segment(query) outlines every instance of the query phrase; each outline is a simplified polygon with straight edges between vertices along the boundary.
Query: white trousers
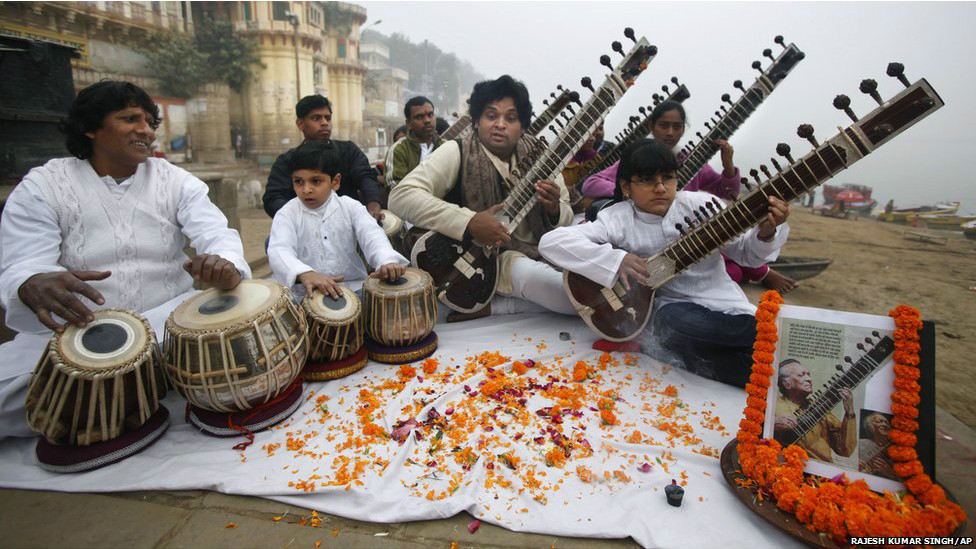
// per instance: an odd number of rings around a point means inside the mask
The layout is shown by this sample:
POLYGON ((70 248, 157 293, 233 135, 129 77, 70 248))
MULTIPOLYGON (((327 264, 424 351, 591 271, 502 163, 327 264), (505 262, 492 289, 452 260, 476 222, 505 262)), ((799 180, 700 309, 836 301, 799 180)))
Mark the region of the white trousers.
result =
POLYGON ((491 302, 492 314, 508 314, 550 311, 570 315, 576 315, 576 311, 569 299, 563 284, 562 274, 546 263, 521 256, 511 261, 512 292, 506 294, 498 293, 491 302))

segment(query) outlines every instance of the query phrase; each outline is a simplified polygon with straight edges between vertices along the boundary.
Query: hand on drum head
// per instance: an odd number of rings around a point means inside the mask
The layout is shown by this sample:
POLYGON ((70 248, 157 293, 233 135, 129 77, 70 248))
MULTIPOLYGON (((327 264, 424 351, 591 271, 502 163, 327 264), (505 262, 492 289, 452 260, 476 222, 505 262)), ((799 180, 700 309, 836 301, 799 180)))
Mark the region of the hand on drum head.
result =
POLYGON ((184 269, 196 280, 222 290, 234 289, 242 280, 240 273, 233 263, 217 255, 211 254, 200 254, 182 264, 184 269))
POLYGON ((69 271, 37 274, 27 279, 18 289, 18 295, 22 301, 36 313, 39 321, 45 326, 57 332, 63 332, 64 327, 52 318, 52 313, 79 327, 83 327, 94 318, 92 312, 74 294, 79 293, 99 305, 104 305, 104 298, 99 292, 84 282, 92 280, 102 280, 111 275, 111 271, 69 271))
POLYGON ((391 263, 383 265, 376 271, 368 275, 372 278, 384 279, 392 283, 402 277, 405 272, 406 267, 395 263, 391 263))
POLYGON ((338 283, 344 279, 343 275, 333 277, 312 271, 308 271, 297 276, 298 281, 305 286, 308 296, 316 289, 328 295, 338 300, 341 295, 338 283))
POLYGON ((489 246, 498 247, 502 244, 511 240, 507 230, 495 216, 495 214, 502 206, 498 204, 484 211, 475 214, 470 220, 467 226, 467 230, 476 242, 489 246))

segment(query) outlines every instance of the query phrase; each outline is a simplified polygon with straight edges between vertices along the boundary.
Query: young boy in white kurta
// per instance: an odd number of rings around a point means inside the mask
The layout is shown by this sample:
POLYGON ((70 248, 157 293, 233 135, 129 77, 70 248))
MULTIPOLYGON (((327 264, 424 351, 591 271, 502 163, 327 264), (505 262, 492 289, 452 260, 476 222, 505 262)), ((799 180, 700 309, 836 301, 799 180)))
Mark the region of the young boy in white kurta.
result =
POLYGON ((341 178, 338 155, 325 143, 307 143, 296 149, 289 166, 296 195, 278 211, 273 219, 267 255, 276 281, 288 287, 299 283, 306 293, 317 289, 335 298, 339 297, 339 282, 355 291, 360 289, 368 271, 357 251, 357 244, 368 263, 377 270, 369 276, 393 281, 402 276, 409 261, 393 249, 384 231, 361 203, 354 199, 336 194, 341 178))
MULTIPOLYGON (((608 287, 620 280, 624 287, 647 280, 646 259, 658 253, 680 237, 679 224, 687 230, 687 218, 694 219, 696 210, 710 202, 713 197, 709 193, 677 191, 676 162, 673 153, 661 143, 646 138, 630 146, 623 153, 617 177, 617 197, 620 202, 602 211, 595 222, 559 228, 544 235, 540 242, 539 251, 550 262, 608 287)), ((716 251, 658 288, 655 299, 651 332, 663 348, 674 353, 690 371, 730 384, 744 386, 751 369, 752 344, 756 333, 755 310, 741 289, 726 273, 722 256, 716 251)), ((769 214, 759 224, 721 249, 723 253, 741 265, 756 266, 775 260, 788 235, 788 205, 775 198, 770 198, 769 214)), ((670 358, 648 342, 641 347, 662 360, 670 358)))

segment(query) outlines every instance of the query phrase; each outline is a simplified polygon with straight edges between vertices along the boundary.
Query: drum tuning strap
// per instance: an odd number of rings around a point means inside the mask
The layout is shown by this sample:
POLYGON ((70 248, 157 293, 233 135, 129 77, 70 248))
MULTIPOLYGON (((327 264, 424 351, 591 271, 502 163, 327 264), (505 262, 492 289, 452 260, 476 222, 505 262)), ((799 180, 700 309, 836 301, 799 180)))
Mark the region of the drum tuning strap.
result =
POLYGON ((254 439, 254 435, 252 431, 246 427, 247 423, 258 414, 267 409, 283 401, 287 398, 296 390, 301 390, 303 386, 304 380, 300 374, 292 383, 292 384, 272 400, 253 409, 250 414, 241 421, 241 425, 235 425, 233 421, 233 416, 228 413, 228 428, 238 431, 248 439, 233 446, 233 449, 243 451, 253 443, 254 439))

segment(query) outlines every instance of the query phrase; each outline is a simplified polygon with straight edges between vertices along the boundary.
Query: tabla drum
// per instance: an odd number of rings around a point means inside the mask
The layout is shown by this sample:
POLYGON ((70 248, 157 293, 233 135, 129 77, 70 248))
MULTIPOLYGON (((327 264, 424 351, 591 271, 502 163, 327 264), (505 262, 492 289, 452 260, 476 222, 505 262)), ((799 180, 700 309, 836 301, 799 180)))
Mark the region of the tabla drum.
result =
POLYGON ((437 347, 437 337, 432 331, 437 318, 437 302, 434 294, 432 277, 423 270, 407 267, 403 276, 393 283, 382 279, 370 278, 365 281, 363 288, 366 331, 371 341, 366 341, 370 358, 381 362, 394 363, 409 362, 431 355, 437 347))
POLYGON ((305 378, 318 381, 338 378, 355 372, 364 367, 367 361, 364 346, 364 327, 361 303, 355 292, 345 287, 340 287, 341 294, 338 300, 317 290, 308 295, 302 302, 302 307, 307 319, 309 330, 309 357, 303 373, 305 378))
POLYGON ((380 223, 391 244, 396 251, 404 255, 409 256, 409 250, 404 254, 404 239, 407 231, 403 220, 388 210, 380 210, 383 217, 380 223))
POLYGON ((163 348, 166 374, 173 386, 187 399, 191 406, 214 412, 232 413, 250 410, 270 403, 278 395, 288 388, 300 373, 308 352, 305 317, 290 300, 288 290, 276 282, 265 280, 245 280, 232 290, 209 289, 192 296, 175 308, 166 321, 163 348))
POLYGON ((28 427, 44 436, 37 446, 37 455, 42 467, 59 472, 74 472, 92 469, 118 461, 143 449, 156 440, 168 427, 168 411, 159 405, 166 392, 160 366, 160 350, 149 322, 138 314, 118 309, 104 309, 94 312, 94 320, 82 328, 70 324, 62 333, 54 333, 29 382, 26 404, 28 427))

